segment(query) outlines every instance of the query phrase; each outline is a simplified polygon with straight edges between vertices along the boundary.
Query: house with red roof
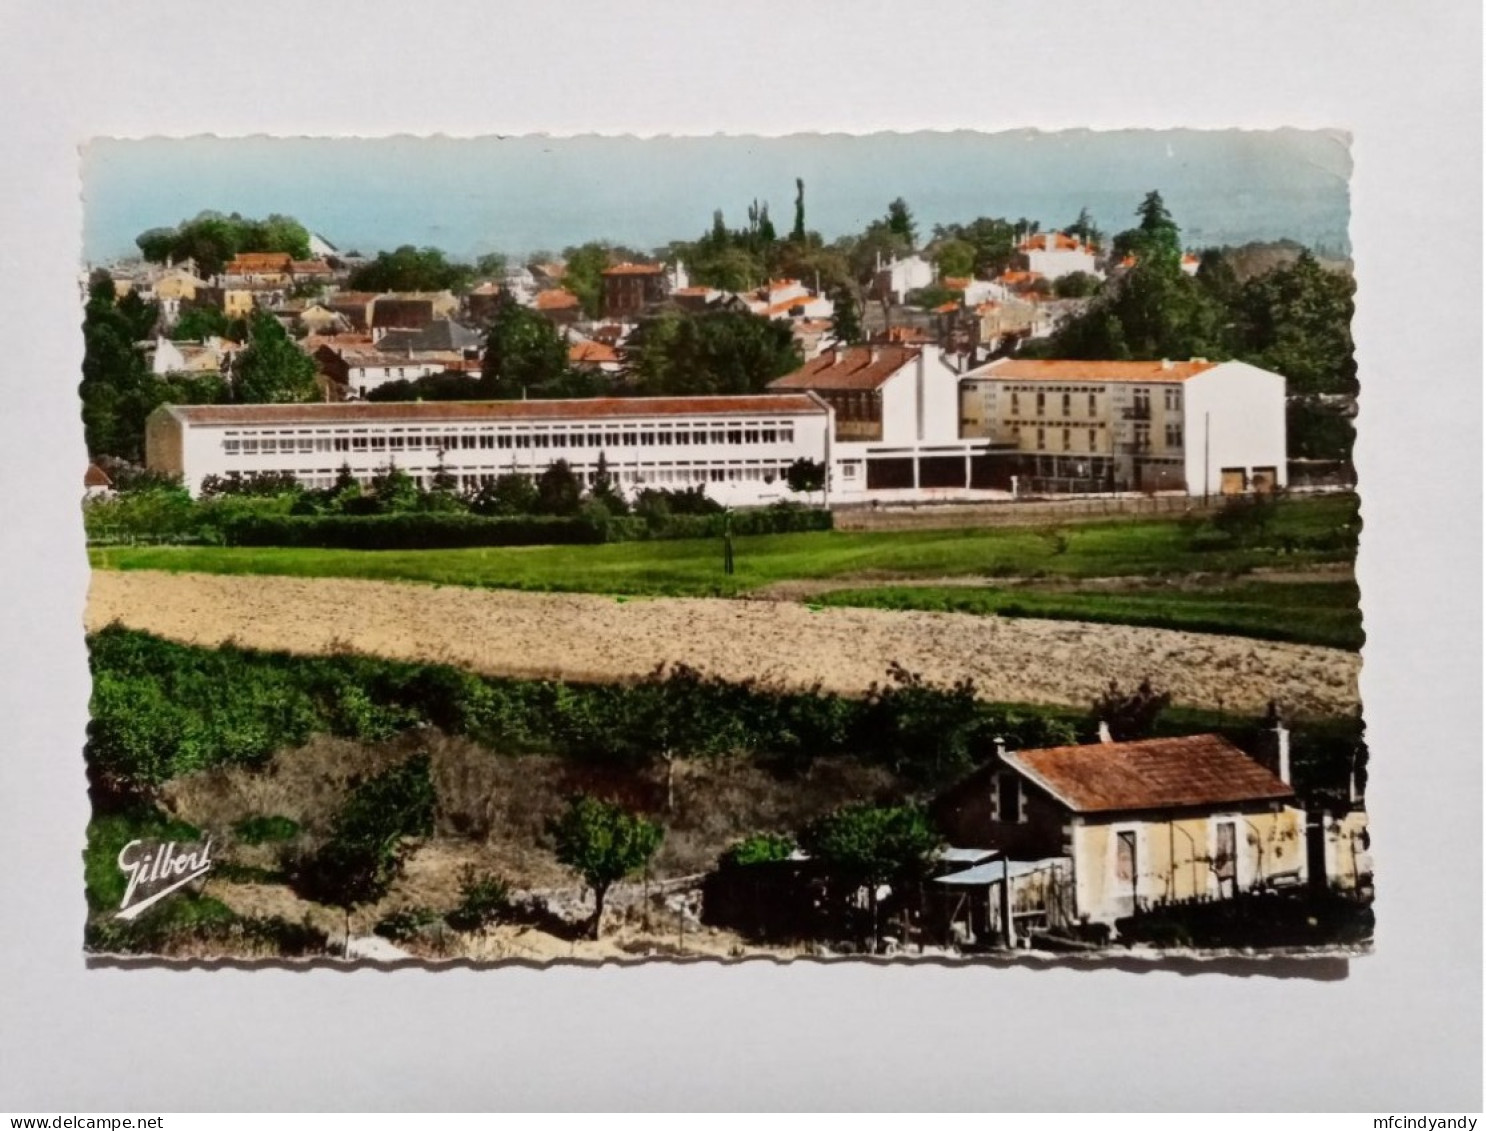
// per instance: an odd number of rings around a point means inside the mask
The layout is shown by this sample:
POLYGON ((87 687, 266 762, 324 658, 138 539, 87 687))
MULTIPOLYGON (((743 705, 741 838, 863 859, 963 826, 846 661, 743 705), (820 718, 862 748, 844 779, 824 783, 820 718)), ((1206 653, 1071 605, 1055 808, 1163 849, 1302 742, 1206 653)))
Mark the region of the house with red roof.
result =
POLYGON ((998 922, 999 886, 1039 869, 1044 874, 1039 911, 1055 926, 1113 922, 1159 905, 1232 898, 1244 893, 1302 887, 1309 881, 1307 821, 1290 783, 1290 735, 1283 723, 1275 719, 1253 755, 1215 733, 1120 742, 1103 742, 1012 751, 999 741, 993 759, 939 796, 930 807, 936 822, 954 846, 994 853, 998 858, 941 878, 940 886, 983 892, 985 917, 971 927, 1003 935, 1011 924, 998 922))
POLYGON ((1030 235, 1018 245, 1017 252, 1026 270, 1051 281, 1063 276, 1081 272, 1102 278, 1098 263, 1098 248, 1077 237, 1058 231, 1030 235))

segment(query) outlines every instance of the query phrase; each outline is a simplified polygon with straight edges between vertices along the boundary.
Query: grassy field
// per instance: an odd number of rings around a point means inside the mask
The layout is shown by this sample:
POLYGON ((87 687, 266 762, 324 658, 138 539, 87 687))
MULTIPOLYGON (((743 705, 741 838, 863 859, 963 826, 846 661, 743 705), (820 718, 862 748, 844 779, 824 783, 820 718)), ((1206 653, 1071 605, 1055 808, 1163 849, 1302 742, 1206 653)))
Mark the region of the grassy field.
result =
POLYGON ((1364 643, 1356 582, 1346 581, 1259 581, 1191 589, 1169 587, 1109 590, 1036 588, 890 587, 833 591, 813 599, 827 605, 1027 617, 1168 628, 1327 646, 1355 651, 1364 643))
MULTIPOLYGON (((1219 550, 1194 550, 1189 529, 1176 519, 1139 519, 1041 529, 1013 528, 876 532, 821 532, 736 539, 736 573, 723 575, 721 546, 715 540, 635 542, 588 546, 546 546, 417 551, 363 551, 284 548, 156 547, 94 548, 89 555, 94 568, 349 577, 532 590, 680 596, 731 596, 777 582, 839 578, 1025 577, 1090 578, 1246 571, 1267 565, 1300 568, 1322 562, 1350 560, 1350 550, 1280 552, 1271 547, 1219 550)), ((1286 501, 1276 519, 1269 539, 1325 537, 1356 521, 1356 502, 1351 496, 1286 501)))

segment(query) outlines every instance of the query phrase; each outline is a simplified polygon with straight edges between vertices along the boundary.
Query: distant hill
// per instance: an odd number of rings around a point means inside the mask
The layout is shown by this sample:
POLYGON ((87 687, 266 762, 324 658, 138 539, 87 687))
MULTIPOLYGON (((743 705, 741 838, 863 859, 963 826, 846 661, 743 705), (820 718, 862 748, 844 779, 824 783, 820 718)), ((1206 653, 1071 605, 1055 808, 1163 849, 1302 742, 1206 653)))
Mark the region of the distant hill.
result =
MULTIPOLYGON (((1233 267, 1240 281, 1245 281, 1293 263, 1306 248, 1302 243, 1288 239, 1273 241, 1253 241, 1237 247, 1225 246, 1221 248, 1224 257, 1233 267)), ((1313 251, 1318 263, 1328 270, 1350 273, 1354 269, 1350 259, 1330 257, 1313 251)))

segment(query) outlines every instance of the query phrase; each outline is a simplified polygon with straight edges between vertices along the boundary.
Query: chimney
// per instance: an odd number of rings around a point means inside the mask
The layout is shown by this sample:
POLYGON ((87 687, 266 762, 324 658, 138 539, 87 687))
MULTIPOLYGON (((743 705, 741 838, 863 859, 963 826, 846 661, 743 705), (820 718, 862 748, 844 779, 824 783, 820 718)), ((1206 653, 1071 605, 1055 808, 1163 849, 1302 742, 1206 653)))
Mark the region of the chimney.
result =
POLYGON ((1161 361, 1161 370, 1169 370, 1172 368, 1173 364, 1171 360, 1163 358, 1161 361))
POLYGON ((1098 725, 1098 741, 1102 744, 1109 744, 1114 742, 1113 737, 1109 727, 1107 721, 1101 719, 1098 725))
POLYGON ((847 346, 843 343, 838 345, 834 348, 833 365, 840 365, 845 363, 847 356, 847 346))
POLYGON ((996 753, 998 757, 1004 757, 1007 753, 1007 745, 1004 737, 998 735, 994 739, 994 745, 996 753))
POLYGON ((1290 732, 1284 722, 1276 702, 1271 699, 1265 718, 1266 732, 1260 761, 1287 785, 1291 784, 1290 732))

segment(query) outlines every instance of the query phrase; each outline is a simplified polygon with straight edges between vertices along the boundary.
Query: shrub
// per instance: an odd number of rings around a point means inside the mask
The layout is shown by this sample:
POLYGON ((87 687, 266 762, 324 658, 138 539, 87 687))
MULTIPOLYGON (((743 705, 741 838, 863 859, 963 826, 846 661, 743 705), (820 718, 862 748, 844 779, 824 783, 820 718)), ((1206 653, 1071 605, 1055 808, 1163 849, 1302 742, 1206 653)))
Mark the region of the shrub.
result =
POLYGON ((745 838, 732 846, 724 852, 720 859, 721 866, 727 868, 788 860, 796 848, 791 837, 769 833, 758 833, 745 838))
POLYGON ((237 822, 233 827, 234 834, 245 843, 252 845, 290 840, 299 834, 300 826, 293 820, 283 816, 271 815, 250 817, 237 822))
POLYGON ((473 866, 466 866, 461 875, 461 902, 446 916, 450 926, 462 931, 480 930, 509 914, 511 908, 509 886, 493 875, 479 873, 473 866))
POLYGON ((441 917, 436 911, 423 907, 410 907, 389 914, 381 918, 373 928, 373 933, 394 943, 405 942, 411 940, 428 928, 439 922, 441 917))

